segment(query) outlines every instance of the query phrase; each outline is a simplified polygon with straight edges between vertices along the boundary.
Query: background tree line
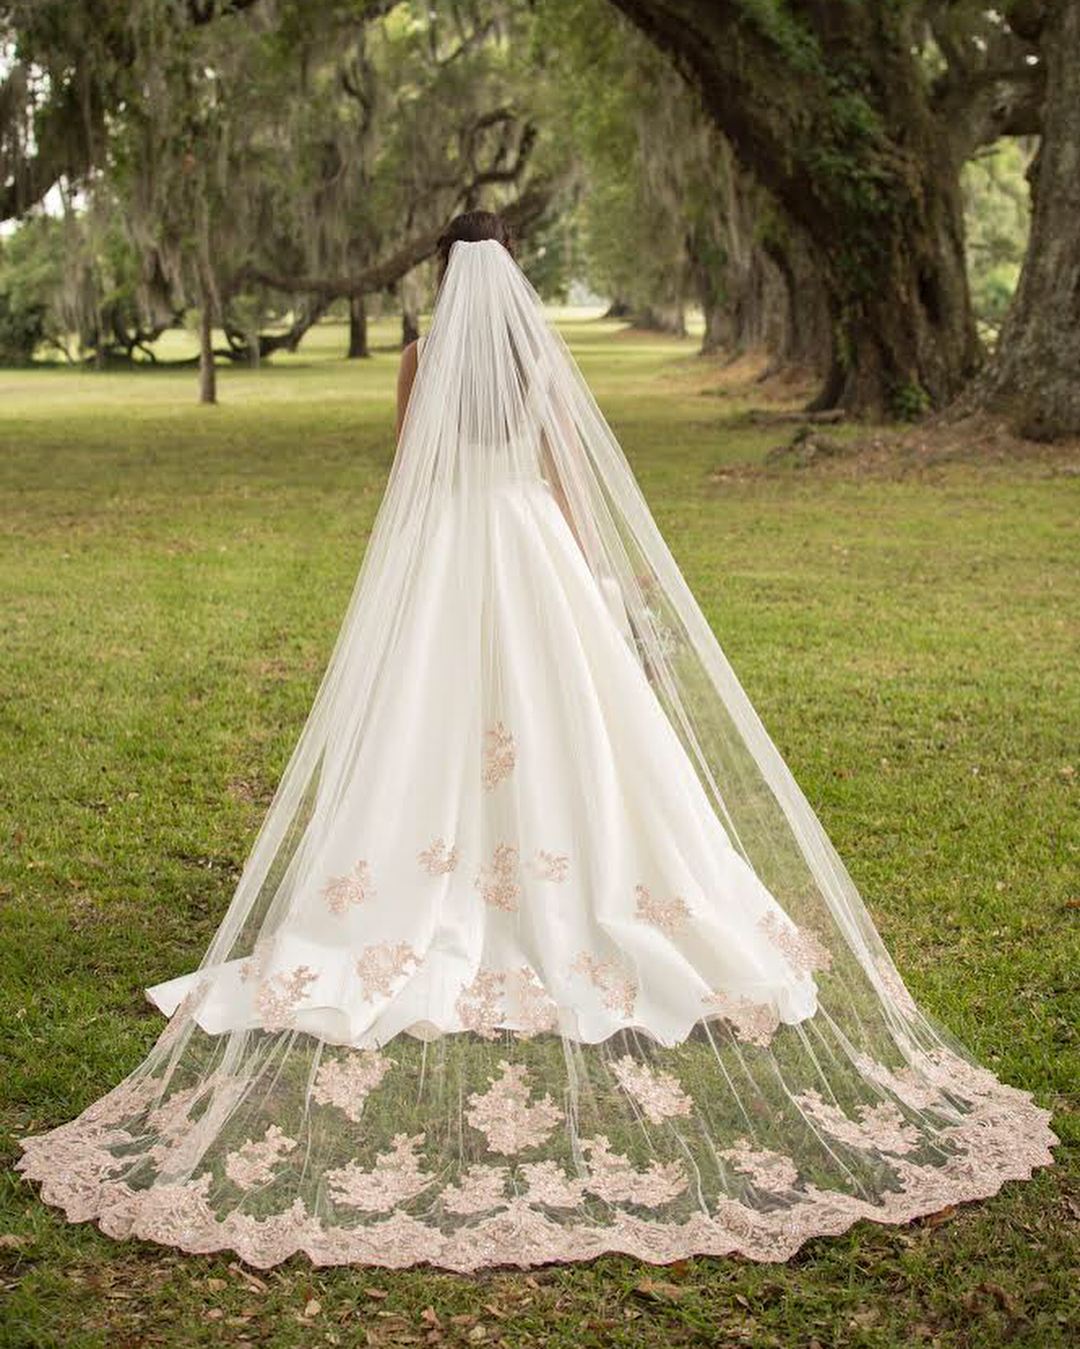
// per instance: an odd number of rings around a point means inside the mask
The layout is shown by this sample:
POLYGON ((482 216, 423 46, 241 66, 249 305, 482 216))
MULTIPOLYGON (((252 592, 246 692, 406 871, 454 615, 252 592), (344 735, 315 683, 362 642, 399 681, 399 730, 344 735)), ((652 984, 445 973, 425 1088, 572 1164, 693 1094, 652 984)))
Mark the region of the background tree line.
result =
POLYGON ((45 348, 98 363, 152 358, 155 338, 179 321, 199 326, 203 397, 213 398, 213 331, 225 333, 219 356, 253 363, 298 342, 331 309, 349 314, 349 354, 365 355, 367 313, 393 306, 408 341, 433 289, 430 260, 440 228, 454 211, 484 204, 506 211, 524 241, 523 262, 546 295, 563 296, 581 280, 637 324, 681 331, 689 304, 705 313, 704 346, 730 357, 764 345, 775 368, 794 363, 820 375, 814 406, 874 416, 999 408, 1023 434, 1050 438, 1080 429, 1080 0, 1025 0, 992 7, 964 0, 429 0, 10 0, 0 5, 5 57, 0 98, 0 201, 14 229, 0 252, 0 346, 8 361, 45 348))

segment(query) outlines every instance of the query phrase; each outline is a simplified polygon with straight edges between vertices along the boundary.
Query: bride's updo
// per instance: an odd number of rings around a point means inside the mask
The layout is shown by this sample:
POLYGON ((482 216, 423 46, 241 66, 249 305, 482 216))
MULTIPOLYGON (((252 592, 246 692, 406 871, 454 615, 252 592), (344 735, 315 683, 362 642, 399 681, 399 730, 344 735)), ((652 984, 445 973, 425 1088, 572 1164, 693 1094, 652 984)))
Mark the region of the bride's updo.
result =
POLYGON ((445 273, 452 244, 457 241, 474 242, 489 239, 497 240, 514 257, 514 243, 508 226, 497 213, 484 210, 472 210, 460 214, 453 218, 437 242, 440 261, 440 276, 445 273))

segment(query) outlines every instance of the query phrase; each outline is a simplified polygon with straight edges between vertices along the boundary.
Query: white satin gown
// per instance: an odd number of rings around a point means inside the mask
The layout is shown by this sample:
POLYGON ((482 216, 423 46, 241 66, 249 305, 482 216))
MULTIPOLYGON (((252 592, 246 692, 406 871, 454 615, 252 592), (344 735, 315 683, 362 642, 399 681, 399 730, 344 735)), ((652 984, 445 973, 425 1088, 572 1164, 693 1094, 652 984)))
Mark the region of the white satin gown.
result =
POLYGON ((146 994, 167 1017, 200 984, 197 1021, 210 1033, 285 1025, 332 1042, 376 1048, 403 1031, 422 1038, 461 1030, 550 1029, 589 1043, 629 1028, 674 1045, 709 1016, 744 1017, 749 1034, 812 1016, 818 1004, 812 957, 799 959, 799 932, 733 845, 544 478, 517 474, 491 484, 481 531, 473 515, 447 510, 413 580, 412 601, 379 668, 376 701, 330 831, 305 861, 288 911, 246 956, 156 984, 146 994), (479 560, 472 570, 453 565, 460 549, 471 549, 479 560), (463 593, 464 575, 474 577, 476 591, 463 593))

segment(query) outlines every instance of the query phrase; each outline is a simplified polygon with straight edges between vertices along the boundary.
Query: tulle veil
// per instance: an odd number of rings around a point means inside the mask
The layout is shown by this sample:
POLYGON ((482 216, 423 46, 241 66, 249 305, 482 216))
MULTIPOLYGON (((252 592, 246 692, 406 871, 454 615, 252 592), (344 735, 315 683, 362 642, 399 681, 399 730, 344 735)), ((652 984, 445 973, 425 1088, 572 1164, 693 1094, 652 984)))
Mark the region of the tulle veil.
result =
MULTIPOLYGON (((1053 1161, 1050 1113, 979 1065, 947 1027, 914 1003, 845 867, 760 721, 661 536, 620 445, 525 274, 499 242, 453 244, 382 501, 326 672, 219 928, 196 969, 147 990, 170 1020, 143 1063, 71 1122, 23 1139, 18 1168, 73 1220, 95 1219, 108 1235, 141 1237, 198 1252, 227 1249, 264 1268, 301 1251, 317 1264, 432 1265, 457 1272, 624 1252, 658 1263, 702 1252, 784 1261, 809 1237, 842 1231, 862 1217, 891 1224, 981 1195, 1053 1161), (600 605, 588 627, 617 634, 627 679, 647 683, 738 870, 693 878, 693 899, 660 876, 601 895, 634 832, 578 818, 573 836, 589 859, 539 849, 526 868, 523 796, 505 795, 542 761, 546 795, 528 809, 557 812, 563 780, 621 799, 598 741, 579 754, 554 754, 521 692, 532 677, 514 647, 544 630, 544 588, 523 559, 540 553, 570 583, 583 562, 600 605), (575 968, 545 965, 559 904, 609 907, 626 942, 583 955, 575 968), (706 978, 698 922, 717 922, 715 945, 758 942, 785 976, 760 989, 706 978), (722 892, 729 876, 751 874, 778 907, 734 923, 722 892), (503 923, 530 959, 511 966, 478 958, 485 930, 503 923), (466 855, 491 839, 491 818, 504 839, 487 858, 466 855), (519 723, 506 724, 499 699, 516 690, 519 723), (686 975, 658 972, 677 951, 686 975), (514 575, 513 611, 497 605, 514 575)), ((571 635, 545 649, 544 689, 558 681, 570 717, 578 699, 571 635)), ((634 801, 664 798, 666 780, 638 772, 634 801)))

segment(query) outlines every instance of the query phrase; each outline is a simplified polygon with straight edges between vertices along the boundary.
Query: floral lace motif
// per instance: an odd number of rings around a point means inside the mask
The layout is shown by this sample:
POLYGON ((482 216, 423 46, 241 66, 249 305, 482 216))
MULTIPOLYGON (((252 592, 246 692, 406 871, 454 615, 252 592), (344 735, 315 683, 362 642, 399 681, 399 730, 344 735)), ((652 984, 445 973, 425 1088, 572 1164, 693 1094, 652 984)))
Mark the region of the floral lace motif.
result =
POLYGON ((429 874, 434 875, 446 874, 454 870, 458 861, 458 849, 456 843, 447 850, 447 845, 441 836, 434 840, 428 847, 417 854, 417 858, 420 864, 429 874))
POLYGON ((739 1138, 733 1146, 720 1152, 720 1156, 731 1161, 737 1169, 750 1175, 755 1186, 767 1191, 780 1192, 793 1188, 798 1180, 798 1170, 789 1158, 775 1151, 763 1149, 755 1149, 746 1138, 739 1138))
POLYGON ((376 1050, 349 1051, 340 1057, 328 1058, 320 1064, 310 1096, 316 1103, 334 1106, 342 1110, 349 1119, 355 1122, 360 1120, 367 1095, 378 1087, 392 1063, 376 1050))
POLYGON ((393 992, 394 984, 406 975, 414 971, 421 961, 418 954, 406 941, 393 944, 387 942, 367 946, 355 962, 356 970, 364 986, 364 1000, 370 1002, 377 996, 387 997, 393 992))
POLYGON ((364 860, 359 860, 349 875, 332 877, 320 893, 326 898, 332 913, 344 914, 350 906, 361 904, 374 895, 375 888, 371 879, 369 864, 364 860))
POLYGON ((259 984, 255 999, 255 1007, 262 1021, 263 1028, 269 1031, 289 1028, 293 1020, 296 1009, 306 996, 308 985, 317 979, 318 974, 307 966, 297 966, 289 975, 278 975, 259 984))
POLYGON ((490 1151, 509 1154, 543 1143, 564 1115, 547 1092, 539 1101, 530 1103, 526 1067, 522 1064, 513 1065, 503 1058, 497 1064, 502 1073, 485 1093, 474 1092, 468 1098, 470 1108, 466 1112, 466 1118, 471 1125, 484 1134, 490 1151))
POLYGON ((520 1171, 528 1186, 528 1203, 563 1208, 576 1207, 581 1204, 585 1191, 583 1180, 570 1178, 558 1164, 550 1159, 521 1165, 520 1171))
POLYGON ((911 995, 891 960, 885 955, 879 955, 874 959, 880 985, 888 996, 909 1016, 917 1016, 918 1009, 911 995))
POLYGON ((569 864, 569 856, 562 854, 556 854, 543 849, 538 849, 536 854, 529 864, 530 871, 538 880, 562 883, 567 879, 569 864))
POLYGON ((506 912, 517 912, 516 900, 521 891, 516 879, 519 855, 517 848, 504 842, 496 845, 490 867, 481 868, 474 883, 488 905, 506 912))
MULTIPOLYGON (((497 1211, 451 1230, 400 1211, 372 1223, 339 1225, 308 1211, 298 1197, 281 1211, 258 1217, 235 1208, 220 1216, 209 1206, 210 1172, 179 1182, 162 1179, 134 1188, 123 1180, 142 1126, 119 1126, 141 1116, 162 1096, 163 1079, 134 1073, 68 1123, 18 1142, 24 1151, 15 1169, 40 1184, 42 1200, 60 1206, 72 1223, 94 1219, 113 1238, 139 1238, 195 1253, 234 1252, 255 1268, 270 1268, 301 1251, 319 1265, 371 1265, 401 1269, 425 1260, 443 1269, 469 1272, 510 1259, 524 1267, 550 1262, 588 1260, 607 1252, 622 1252, 659 1265, 700 1254, 721 1255, 737 1252, 754 1260, 785 1261, 810 1238, 843 1232, 860 1219, 898 1225, 948 1205, 995 1194, 1007 1179, 1026 1179, 1034 1168, 1053 1164, 1050 1112, 1036 1105, 1029 1093, 1008 1085, 944 1047, 913 1054, 912 1069, 923 1080, 939 1082, 943 1095, 964 1097, 969 1105, 940 1136, 957 1153, 920 1165, 904 1154, 889 1156, 890 1188, 866 1198, 808 1183, 785 1194, 787 1202, 757 1209, 729 1197, 710 1197, 709 1212, 695 1208, 688 1218, 666 1221, 614 1207, 601 1218, 549 1219, 542 1207, 577 1208, 585 1186, 549 1158, 519 1167, 528 1195, 504 1201, 497 1211)), ((428 1185, 410 1145, 423 1139, 397 1135, 391 1155, 382 1157, 357 1196, 386 1214, 400 1193, 410 1197, 428 1185)), ((601 1134, 581 1142, 591 1159, 591 1194, 628 1194, 631 1207, 642 1200, 641 1178, 623 1179, 631 1170, 601 1134)), ((729 1149, 734 1164, 776 1192, 780 1180, 792 1178, 781 1162, 767 1162, 741 1138, 729 1149)), ((662 1202, 678 1193, 674 1173, 649 1192, 662 1202)), ((352 1172, 342 1167, 334 1179, 348 1192, 352 1172)))
POLYGON ((486 1039, 494 1038, 502 1015, 498 1003, 506 983, 506 974, 481 968, 470 983, 462 987, 455 1001, 455 1010, 463 1026, 486 1039))
POLYGON ((673 935, 691 916, 691 911, 683 899, 676 895, 665 900, 652 896, 648 888, 642 884, 638 884, 635 889, 637 899, 635 915, 639 920, 651 924, 669 935, 673 935))
POLYGON ((245 1189, 268 1182, 273 1178, 273 1169, 285 1155, 297 1146, 296 1140, 286 1136, 276 1124, 271 1123, 261 1141, 248 1140, 238 1149, 226 1155, 225 1170, 227 1176, 240 1187, 245 1189))
POLYGON ((949 1110, 942 1100, 940 1088, 932 1082, 927 1082, 925 1073, 921 1073, 913 1064, 898 1071, 893 1071, 867 1054, 859 1053, 853 1061, 864 1076, 889 1090, 912 1109, 920 1111, 930 1109, 949 1110))
POLYGON ((613 960, 598 962, 588 951, 582 951, 575 959, 571 966, 571 971, 583 973, 602 994, 602 1003, 608 1009, 628 1018, 633 1016, 638 988, 636 978, 613 960))
POLYGON ((353 1161, 344 1167, 326 1171, 326 1178, 331 1195, 338 1203, 370 1212, 387 1212, 425 1190, 436 1177, 434 1173, 424 1172, 416 1154, 425 1137, 423 1132, 410 1136, 402 1131, 394 1136, 390 1151, 378 1154, 373 1170, 366 1171, 353 1161))
POLYGON ((463 1174, 458 1185, 445 1187, 441 1193, 443 1204, 452 1213, 468 1215, 492 1210, 505 1204, 505 1183, 509 1172, 507 1167, 484 1164, 474 1164, 463 1174))
POLYGON ((817 970, 827 970, 831 967, 832 957, 830 951, 812 930, 799 927, 781 918, 775 910, 770 910, 759 919, 757 925, 783 954, 794 969, 799 972, 807 973, 817 970))
POLYGON ((805 1113, 821 1125, 834 1137, 855 1147, 864 1148, 871 1145, 884 1152, 907 1153, 919 1146, 921 1139, 919 1131, 905 1121, 898 1107, 889 1101, 870 1106, 864 1105, 858 1108, 858 1120, 853 1120, 839 1107, 823 1100, 816 1090, 812 1089, 794 1097, 805 1113))
POLYGON ((654 1161, 643 1171, 635 1169, 627 1156, 613 1151, 606 1135, 601 1134, 589 1139, 581 1139, 581 1147, 588 1160, 588 1176, 584 1188, 610 1203, 627 1202, 647 1207, 656 1207, 668 1202, 688 1188, 688 1180, 682 1164, 677 1161, 666 1163, 654 1161))
POLYGON ((526 1038, 536 1034, 555 1029, 558 1023, 558 1006, 547 994, 531 967, 524 965, 518 971, 519 1019, 521 1023, 520 1034, 526 1038))
POLYGON ((703 1004, 716 1009, 733 1027, 738 1038, 761 1047, 767 1047, 779 1026, 779 1016, 774 1006, 756 1003, 745 995, 740 995, 736 998, 721 989, 705 995, 702 999, 703 1004))
POLYGON ((611 1063, 612 1071, 623 1088, 641 1107, 650 1121, 657 1124, 670 1117, 691 1115, 694 1104, 673 1075, 665 1071, 655 1072, 647 1064, 638 1061, 628 1054, 611 1063))
POLYGON ((500 719, 493 728, 485 732, 483 756, 482 783, 485 790, 491 790, 513 770, 516 762, 516 744, 513 736, 500 719))

